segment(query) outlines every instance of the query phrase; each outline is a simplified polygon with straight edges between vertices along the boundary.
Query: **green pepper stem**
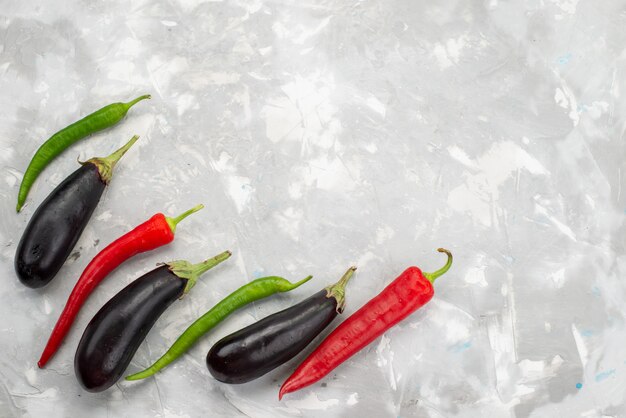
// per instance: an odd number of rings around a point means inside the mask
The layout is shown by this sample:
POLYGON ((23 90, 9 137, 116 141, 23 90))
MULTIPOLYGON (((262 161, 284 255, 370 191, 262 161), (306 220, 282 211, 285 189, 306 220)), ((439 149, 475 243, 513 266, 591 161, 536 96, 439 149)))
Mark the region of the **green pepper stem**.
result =
POLYGON ((180 278, 187 279, 187 283, 184 290, 183 295, 187 294, 196 283, 200 275, 229 258, 233 254, 229 251, 226 251, 197 264, 192 264, 184 260, 179 260, 166 263, 168 265, 171 272, 180 278))
POLYGON ((442 248, 438 248, 437 251, 446 254, 448 258, 446 263, 443 267, 436 271, 431 273, 422 273, 432 284, 439 277, 447 272, 451 266, 453 261, 453 257, 450 251, 446 249, 442 248))
POLYGON ((172 233, 175 233, 176 227, 178 223, 190 215, 204 208, 204 204, 200 204, 184 212, 176 217, 172 218, 168 217, 165 218, 167 223, 171 229, 172 233))
POLYGON ((314 276, 310 275, 305 278, 295 283, 289 283, 289 284, 283 291, 281 288, 281 292, 285 292, 298 288, 298 287, 312 279, 312 277, 314 276))
POLYGON ((134 135, 127 143, 107 157, 95 157, 83 162, 79 161, 80 164, 84 165, 89 163, 94 165, 97 167, 100 177, 105 184, 109 184, 111 180, 114 168, 117 163, 122 157, 139 138, 140 136, 134 135))
POLYGON ((148 95, 143 95, 135 99, 123 104, 125 105, 127 110, 140 101, 147 99, 151 99, 151 95, 147 94, 148 95))
POLYGON ((325 289, 327 292, 326 298, 334 297, 337 301, 337 305, 336 310, 338 313, 342 313, 344 309, 345 305, 345 288, 349 280, 350 280, 357 268, 355 266, 351 266, 346 272, 338 282, 333 285, 326 287, 325 289))

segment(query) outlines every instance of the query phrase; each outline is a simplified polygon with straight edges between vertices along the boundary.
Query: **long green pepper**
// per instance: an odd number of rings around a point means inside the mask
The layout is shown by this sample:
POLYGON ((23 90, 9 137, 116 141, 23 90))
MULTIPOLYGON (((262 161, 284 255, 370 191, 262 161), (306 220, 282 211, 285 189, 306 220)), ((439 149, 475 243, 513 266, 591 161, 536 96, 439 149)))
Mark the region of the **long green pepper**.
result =
POLYGON ((19 190, 16 211, 20 211, 35 180, 47 165, 67 148, 79 140, 89 135, 117 124, 127 113, 130 108, 138 102, 151 97, 150 95, 144 95, 126 103, 114 103, 106 106, 88 115, 54 134, 45 142, 38 149, 30 162, 28 167, 24 174, 19 190))
POLYGON ((151 376, 167 366, 183 354, 205 334, 211 330, 233 312, 242 307, 252 302, 272 295, 279 292, 286 292, 296 288, 310 280, 312 275, 298 282, 292 283, 280 277, 274 276, 257 279, 239 288, 221 301, 208 311, 185 330, 164 355, 159 358, 153 365, 142 371, 126 377, 126 380, 140 380, 151 376))

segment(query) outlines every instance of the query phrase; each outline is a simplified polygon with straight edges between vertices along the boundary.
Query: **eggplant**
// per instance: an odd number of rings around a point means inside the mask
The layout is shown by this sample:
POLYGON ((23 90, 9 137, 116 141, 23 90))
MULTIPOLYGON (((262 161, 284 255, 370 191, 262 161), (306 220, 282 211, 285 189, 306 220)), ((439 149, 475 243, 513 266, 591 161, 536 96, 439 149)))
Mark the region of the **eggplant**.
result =
POLYGON ((295 305, 267 317, 223 338, 213 345, 206 357, 206 363, 209 371, 214 378, 223 383, 236 384, 246 383, 260 377, 290 360, 300 352, 343 311, 345 303, 345 287, 357 267, 351 267, 339 281, 295 305))
POLYGON ((37 209, 30 220, 17 247, 14 264, 17 275, 21 283, 30 288, 41 288, 50 282, 60 270, 86 226, 100 199, 106 186, 111 180, 113 168, 117 162, 139 137, 134 136, 128 143, 107 157, 91 159, 85 162, 75 171, 56 187, 37 209))
POLYGON ((185 261, 176 261, 165 264, 145 274, 128 285, 105 304, 88 324, 79 343, 75 356, 74 363, 75 374, 81 386, 89 392, 100 392, 107 389, 119 380, 145 337, 162 313, 175 301, 179 299, 191 289, 201 274, 230 257, 231 253, 227 251, 194 266, 185 261))

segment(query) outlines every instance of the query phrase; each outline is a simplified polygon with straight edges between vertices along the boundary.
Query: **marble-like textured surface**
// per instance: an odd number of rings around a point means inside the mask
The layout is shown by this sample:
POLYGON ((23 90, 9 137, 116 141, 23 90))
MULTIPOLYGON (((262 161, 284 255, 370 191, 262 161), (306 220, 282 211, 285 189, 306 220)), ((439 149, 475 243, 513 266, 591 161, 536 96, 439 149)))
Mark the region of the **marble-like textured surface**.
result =
POLYGON ((622 0, 441 1, 214 1, 170 0, 91 1, 0 0, 0 315, 0 416, 5 417, 402 417, 626 417, 626 250, 626 48, 626 3, 622 0), (441 245, 454 251, 454 269, 436 283, 435 299, 318 384, 277 402, 278 387, 299 362, 293 361, 253 383, 232 387, 214 382, 203 364, 206 351, 222 336, 301 299, 337 279, 353 262, 360 267, 348 290, 347 315, 358 308, 410 264, 434 271, 445 259, 434 250, 441 245), (296 291, 254 304, 225 321, 181 360, 154 379, 132 384, 123 381, 103 394, 89 394, 80 389, 73 374, 73 352, 86 323, 107 299, 157 262, 181 258, 197 261, 226 249, 234 251, 232 259, 205 276, 188 297, 172 306, 159 320, 128 369, 135 372, 157 358, 191 321, 241 284, 261 275, 278 274, 294 280, 313 273, 314 280, 296 291), (76 158, 106 155, 136 133, 143 137, 120 163, 113 180, 66 266, 48 287, 39 291, 21 287, 13 272, 13 257, 20 235, 38 203, 77 166, 76 158), (207 208, 180 224, 174 244, 134 259, 113 273, 88 301, 64 346, 44 371, 34 365, 74 282, 90 259, 109 242, 159 210, 171 215, 203 201, 207 208), (13 212, 19 183, 33 151, 51 133, 105 104, 147 93, 154 99, 136 106, 121 125, 76 144, 52 165, 37 182, 22 213, 13 212))

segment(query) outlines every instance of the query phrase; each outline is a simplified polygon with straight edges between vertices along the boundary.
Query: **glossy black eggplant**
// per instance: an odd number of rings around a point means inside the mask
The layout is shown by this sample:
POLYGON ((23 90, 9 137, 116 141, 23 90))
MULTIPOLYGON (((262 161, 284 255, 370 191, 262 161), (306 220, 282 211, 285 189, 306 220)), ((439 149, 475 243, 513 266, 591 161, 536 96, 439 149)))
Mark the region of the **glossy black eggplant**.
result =
POLYGON ((135 136, 124 146, 108 157, 90 159, 57 186, 37 209, 28 224, 18 245, 15 257, 15 269, 20 282, 31 288, 40 288, 49 283, 59 271, 74 247, 97 205, 106 186, 111 179, 113 167, 122 156, 139 137, 135 136))
POLYGON ((245 383, 260 377, 291 359, 304 349, 320 332, 326 328, 343 309, 345 302, 345 286, 356 269, 352 266, 340 281, 291 307, 276 313, 223 338, 212 347, 206 357, 206 364, 213 377, 222 382, 233 384, 245 383))
POLYGON ((192 265, 185 261, 170 262, 142 276, 128 285, 104 305, 87 326, 79 343, 74 360, 75 373, 79 382, 84 389, 91 392, 101 392, 113 385, 120 378, 149 331, 160 316, 172 303, 183 296, 193 286, 200 275, 229 257, 231 252, 227 251, 196 265, 192 265))

